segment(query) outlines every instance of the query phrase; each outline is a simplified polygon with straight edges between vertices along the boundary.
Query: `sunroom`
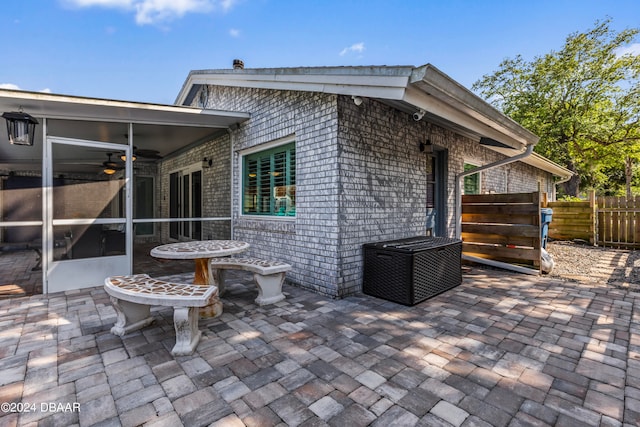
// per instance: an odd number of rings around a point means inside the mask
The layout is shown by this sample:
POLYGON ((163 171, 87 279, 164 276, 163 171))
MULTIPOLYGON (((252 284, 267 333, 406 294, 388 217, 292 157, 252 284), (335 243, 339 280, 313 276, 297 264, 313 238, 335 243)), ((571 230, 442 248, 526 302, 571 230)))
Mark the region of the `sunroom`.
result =
POLYGON ((142 272, 149 247, 162 242, 198 239, 222 239, 231 237, 231 130, 250 117, 247 113, 77 97, 0 89, 0 113, 13 112, 28 114, 37 120, 32 144, 11 143, 2 123, 0 137, 0 285, 12 285, 23 288, 28 294, 54 292, 99 285, 109 275, 142 272))

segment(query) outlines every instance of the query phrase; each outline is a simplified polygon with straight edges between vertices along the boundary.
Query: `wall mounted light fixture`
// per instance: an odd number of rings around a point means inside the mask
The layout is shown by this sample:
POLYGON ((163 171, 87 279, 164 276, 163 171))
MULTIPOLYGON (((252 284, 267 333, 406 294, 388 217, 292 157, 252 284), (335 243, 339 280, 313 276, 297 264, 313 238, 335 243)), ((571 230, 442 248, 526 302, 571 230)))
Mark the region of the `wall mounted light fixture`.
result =
POLYGON ((420 151, 428 154, 433 153, 433 146, 430 140, 428 138, 425 143, 421 142, 419 144, 419 149, 420 151))
POLYGON ((39 123, 35 118, 28 114, 21 111, 17 112, 6 112, 1 115, 6 120, 8 139, 11 144, 33 146, 35 135, 35 126, 39 123))
POLYGON ((202 161, 202 168, 204 169, 209 168, 211 167, 213 162, 212 159, 208 159, 207 157, 204 157, 202 161))

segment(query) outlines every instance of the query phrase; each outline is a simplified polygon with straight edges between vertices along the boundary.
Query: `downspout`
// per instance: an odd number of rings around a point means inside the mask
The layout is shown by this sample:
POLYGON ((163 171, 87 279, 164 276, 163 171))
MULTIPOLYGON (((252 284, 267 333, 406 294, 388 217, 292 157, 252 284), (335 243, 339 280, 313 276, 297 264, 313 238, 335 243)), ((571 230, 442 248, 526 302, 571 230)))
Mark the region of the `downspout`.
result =
MULTIPOLYGON (((455 181, 456 202, 455 206, 456 214, 456 222, 455 237, 461 240, 461 207, 462 199, 461 182, 464 177, 483 171, 491 169, 521 160, 531 155, 533 151, 535 144, 528 144, 524 152, 512 157, 508 158, 463 172, 457 175, 455 181)), ((537 275, 539 273, 535 270, 506 263, 466 255, 462 255, 462 258, 471 261, 527 274, 537 275)))
POLYGON ((230 170, 231 174, 230 191, 230 238, 235 240, 234 219, 234 182, 233 178, 234 174, 234 167, 235 163, 234 154, 234 145, 233 130, 230 126, 226 129, 229 136, 230 144, 230 170))
POLYGON ((559 180, 554 182, 554 200, 556 200, 557 194, 557 186, 560 184, 562 184, 569 181, 573 176, 574 175, 570 175, 568 176, 563 178, 559 180))

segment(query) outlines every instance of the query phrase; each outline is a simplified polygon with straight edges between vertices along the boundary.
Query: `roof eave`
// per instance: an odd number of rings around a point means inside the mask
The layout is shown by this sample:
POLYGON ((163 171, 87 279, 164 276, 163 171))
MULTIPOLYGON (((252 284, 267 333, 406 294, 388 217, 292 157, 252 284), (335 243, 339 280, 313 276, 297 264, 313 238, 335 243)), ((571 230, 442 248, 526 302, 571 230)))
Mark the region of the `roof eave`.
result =
POLYGON ((74 96, 15 90, 0 89, 0 105, 4 109, 23 109, 33 116, 51 118, 124 122, 220 128, 226 128, 234 124, 240 123, 251 117, 248 113, 217 110, 210 110, 171 105, 156 104, 74 96))
POLYGON ((428 64, 414 69, 409 84, 407 92, 407 101, 428 111, 434 108, 442 108, 441 114, 450 121, 465 122, 465 126, 483 136, 489 137, 508 145, 517 150, 523 150, 525 146, 538 143, 539 137, 526 129, 502 113, 432 65, 428 64), (454 120, 445 116, 450 115, 454 120))
POLYGON ((372 98, 393 99, 401 100, 414 66, 398 66, 396 67, 325 67, 254 69, 232 70, 227 69, 217 70, 195 70, 190 72, 181 90, 176 99, 176 105, 190 105, 200 85, 211 85, 237 87, 279 90, 307 91, 345 95, 355 95, 372 98))
POLYGON ((197 70, 191 71, 176 100, 177 105, 190 105, 201 85, 211 85, 282 90, 308 91, 346 95, 354 95, 392 101, 399 101, 405 103, 407 109, 415 108, 424 110, 432 116, 438 116, 447 121, 467 129, 478 138, 485 136, 501 142, 521 152, 528 145, 537 143, 538 137, 515 122, 432 65, 428 64, 420 67, 407 66, 353 67, 310 67, 296 68, 197 70))
POLYGON ((544 170, 558 177, 562 180, 568 179, 572 177, 575 173, 568 169, 552 161, 541 155, 534 152, 529 158, 529 161, 526 163, 539 169, 544 170))
MULTIPOLYGON (((407 66, 385 67, 321 67, 224 70, 196 70, 190 72, 176 100, 176 105, 190 105, 201 85, 215 85, 237 87, 287 90, 310 91, 375 98, 407 111, 414 108, 425 110, 429 119, 438 118, 437 122, 454 128, 477 141, 486 136, 501 143, 506 147, 486 147, 507 156, 513 156, 524 150, 526 146, 536 144, 540 138, 524 128, 432 65, 428 64, 420 67, 407 66)), ((522 161, 564 179, 572 176, 573 172, 537 154, 533 154, 522 161)))

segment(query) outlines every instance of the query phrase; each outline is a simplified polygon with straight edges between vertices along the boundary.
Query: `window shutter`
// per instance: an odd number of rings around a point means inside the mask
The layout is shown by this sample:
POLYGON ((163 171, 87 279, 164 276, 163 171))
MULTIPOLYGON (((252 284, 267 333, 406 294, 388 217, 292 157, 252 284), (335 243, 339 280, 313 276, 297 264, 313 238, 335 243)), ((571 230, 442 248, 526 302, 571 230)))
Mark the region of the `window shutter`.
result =
POLYGON ((245 156, 243 162, 244 187, 243 192, 243 214, 291 216, 295 215, 295 142, 286 145, 245 156))

